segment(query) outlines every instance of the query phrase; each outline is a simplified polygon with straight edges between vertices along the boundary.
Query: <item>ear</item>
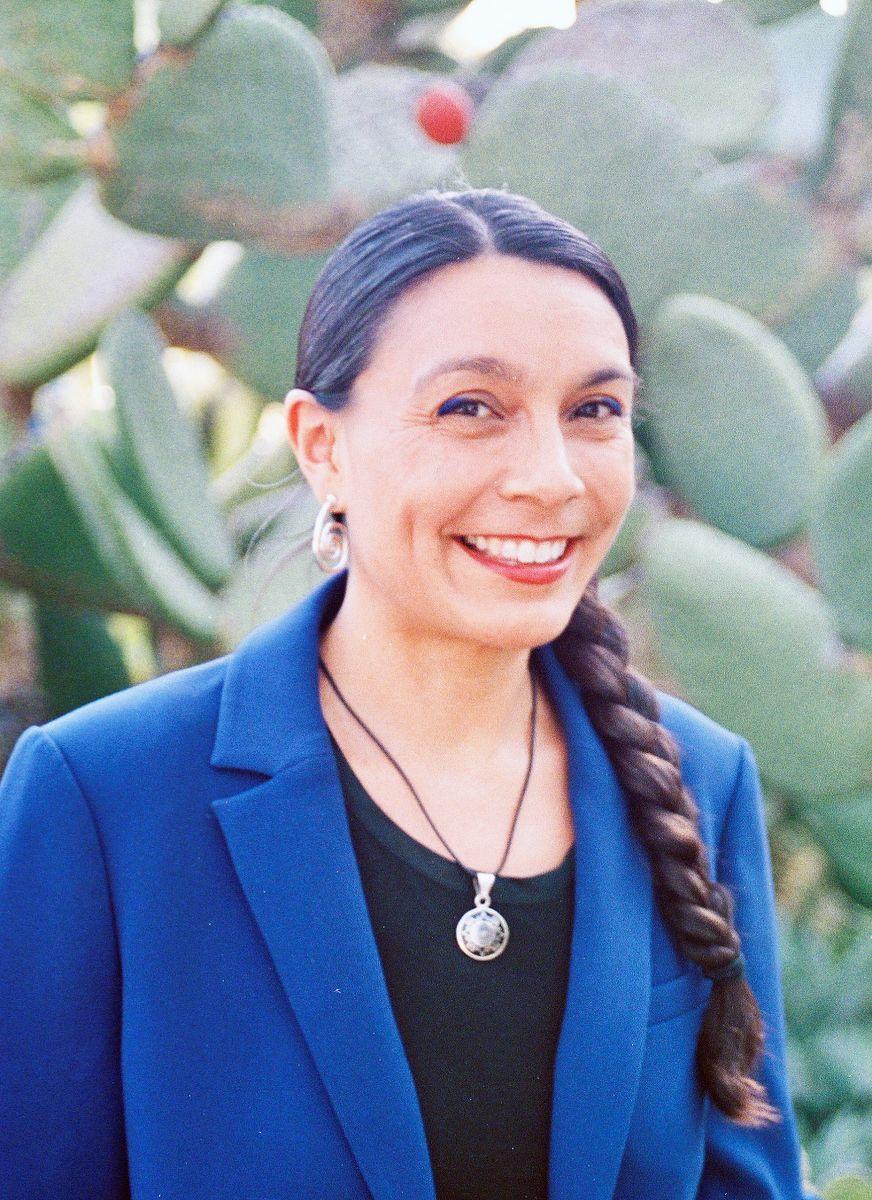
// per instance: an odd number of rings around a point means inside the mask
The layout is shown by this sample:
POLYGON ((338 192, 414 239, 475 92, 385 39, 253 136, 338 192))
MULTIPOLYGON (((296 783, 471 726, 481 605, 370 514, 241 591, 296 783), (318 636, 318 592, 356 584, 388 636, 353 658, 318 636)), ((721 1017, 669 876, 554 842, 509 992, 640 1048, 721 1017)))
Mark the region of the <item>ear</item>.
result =
POLYGON ((288 437, 298 464, 319 502, 323 502, 330 492, 338 498, 333 511, 340 512, 344 504, 341 488, 342 480, 338 451, 339 426, 336 414, 318 402, 311 392, 295 387, 286 394, 284 403, 288 437))

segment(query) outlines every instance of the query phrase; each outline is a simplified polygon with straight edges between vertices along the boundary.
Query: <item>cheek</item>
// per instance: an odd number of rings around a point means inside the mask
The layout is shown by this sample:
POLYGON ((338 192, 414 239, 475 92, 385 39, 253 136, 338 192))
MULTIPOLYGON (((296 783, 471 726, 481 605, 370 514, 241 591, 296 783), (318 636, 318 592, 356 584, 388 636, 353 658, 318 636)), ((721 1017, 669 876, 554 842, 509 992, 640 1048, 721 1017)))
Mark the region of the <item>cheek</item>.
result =
POLYGON ((379 554, 401 553, 406 556, 420 552, 431 553, 434 537, 446 535, 457 527, 458 516, 468 499, 468 488, 431 463, 415 467, 408 465, 388 471, 374 468, 367 480, 365 489, 354 489, 355 505, 358 512, 358 527, 364 535, 368 545, 379 547, 379 554))
POLYGON ((635 490, 635 466, 633 446, 621 443, 604 452, 593 455, 585 454, 581 456, 577 469, 587 488, 605 514, 613 511, 625 509, 632 501, 635 490))

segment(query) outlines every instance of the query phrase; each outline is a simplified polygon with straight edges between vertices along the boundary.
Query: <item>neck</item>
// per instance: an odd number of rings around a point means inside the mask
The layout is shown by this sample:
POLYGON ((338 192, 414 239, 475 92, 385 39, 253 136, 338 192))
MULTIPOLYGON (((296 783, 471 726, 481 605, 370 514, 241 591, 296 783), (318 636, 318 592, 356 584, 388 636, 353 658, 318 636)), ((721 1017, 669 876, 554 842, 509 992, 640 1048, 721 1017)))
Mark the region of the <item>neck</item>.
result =
MULTIPOLYGON (((341 607, 321 639, 320 654, 347 702, 378 738, 393 745, 414 748, 417 759, 438 762, 450 745, 454 761, 487 762, 510 738, 524 745, 531 704, 530 649, 504 649, 409 629, 382 605, 364 600, 350 573, 341 607)), ((322 687, 332 690, 321 672, 322 687)))

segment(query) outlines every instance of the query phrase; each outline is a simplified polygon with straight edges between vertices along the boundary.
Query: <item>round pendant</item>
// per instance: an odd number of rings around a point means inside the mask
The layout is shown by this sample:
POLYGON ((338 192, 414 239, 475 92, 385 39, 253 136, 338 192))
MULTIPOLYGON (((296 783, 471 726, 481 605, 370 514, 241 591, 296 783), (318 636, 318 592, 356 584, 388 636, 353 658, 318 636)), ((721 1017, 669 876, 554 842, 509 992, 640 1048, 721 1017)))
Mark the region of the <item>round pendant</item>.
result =
POLYGON ((457 941, 460 947, 467 955, 478 960, 491 959, 499 955, 505 949, 509 934, 508 926, 502 915, 488 906, 482 905, 466 912, 459 920, 456 930, 457 941))
POLYGON ((505 950, 509 935, 508 925, 503 916, 490 906, 490 890, 495 878, 494 874, 477 872, 478 886, 474 901, 475 907, 463 914, 456 927, 456 936, 459 947, 469 956, 478 960, 493 959, 505 950))

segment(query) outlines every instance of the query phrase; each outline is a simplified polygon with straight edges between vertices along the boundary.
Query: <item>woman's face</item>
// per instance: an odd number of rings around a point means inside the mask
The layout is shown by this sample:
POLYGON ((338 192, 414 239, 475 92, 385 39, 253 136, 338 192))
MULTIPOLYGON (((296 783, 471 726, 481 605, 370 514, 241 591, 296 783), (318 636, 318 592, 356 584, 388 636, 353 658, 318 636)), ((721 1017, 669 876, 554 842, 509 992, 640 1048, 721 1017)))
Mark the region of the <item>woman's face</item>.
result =
POLYGON ((391 311, 368 366, 355 383, 349 406, 329 415, 335 435, 334 472, 311 480, 321 498, 332 490, 345 517, 350 537, 350 580, 367 603, 382 606, 382 616, 405 630, 508 649, 537 646, 559 636, 613 541, 634 496, 634 445, 630 422, 634 387, 626 335, 617 311, 592 281, 570 270, 498 254, 439 269, 406 292, 391 311), (460 537, 507 537, 540 543, 570 538, 563 567, 544 583, 507 575, 461 544, 460 537), (451 360, 489 360, 461 366, 451 360))

